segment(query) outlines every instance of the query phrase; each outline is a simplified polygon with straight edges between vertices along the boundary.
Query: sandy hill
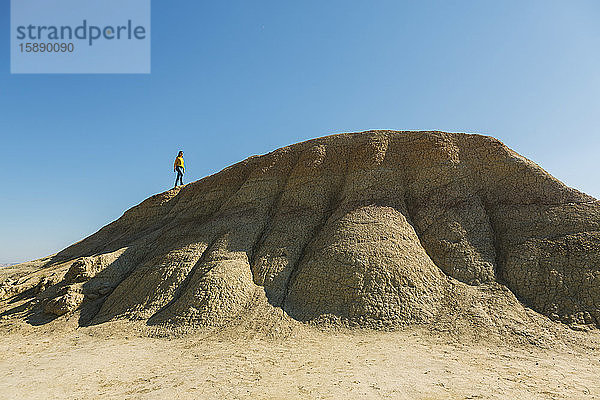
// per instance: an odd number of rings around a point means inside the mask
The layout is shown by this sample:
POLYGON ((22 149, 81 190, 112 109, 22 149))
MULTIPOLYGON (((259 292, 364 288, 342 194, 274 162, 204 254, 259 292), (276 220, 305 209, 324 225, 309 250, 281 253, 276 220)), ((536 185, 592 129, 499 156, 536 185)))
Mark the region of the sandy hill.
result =
POLYGON ((461 324, 517 327, 532 322, 531 310, 574 327, 600 327, 600 205, 597 200, 564 185, 535 164, 514 152, 497 140, 487 136, 433 132, 368 131, 363 133, 334 135, 292 145, 261 156, 251 157, 211 176, 149 198, 91 236, 46 259, 1 269, 2 318, 23 318, 35 325, 76 314, 79 325, 94 325, 117 319, 145 321, 147 325, 173 326, 225 326, 268 315, 318 323, 339 323, 385 329, 408 324, 461 324))

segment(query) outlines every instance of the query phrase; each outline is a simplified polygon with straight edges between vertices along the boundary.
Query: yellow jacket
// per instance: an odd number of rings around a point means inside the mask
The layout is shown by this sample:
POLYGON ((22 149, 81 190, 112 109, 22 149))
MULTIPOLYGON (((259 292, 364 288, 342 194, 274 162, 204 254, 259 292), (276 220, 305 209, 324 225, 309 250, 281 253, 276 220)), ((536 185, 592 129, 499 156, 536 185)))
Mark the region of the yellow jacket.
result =
POLYGON ((183 157, 179 156, 175 158, 174 167, 175 169, 178 166, 182 167, 183 170, 185 170, 184 161, 183 157))

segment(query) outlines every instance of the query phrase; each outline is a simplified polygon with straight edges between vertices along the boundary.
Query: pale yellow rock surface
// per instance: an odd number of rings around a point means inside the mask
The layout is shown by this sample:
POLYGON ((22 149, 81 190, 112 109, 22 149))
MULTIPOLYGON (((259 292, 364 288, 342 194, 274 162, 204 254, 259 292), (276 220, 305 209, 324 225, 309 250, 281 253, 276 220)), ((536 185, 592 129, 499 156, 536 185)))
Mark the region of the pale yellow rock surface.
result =
POLYGON ((22 318, 34 325, 49 323, 58 314, 77 312, 78 326, 98 325, 113 320, 140 320, 151 326, 182 331, 192 327, 225 327, 242 323, 249 315, 270 327, 272 319, 294 325, 296 321, 387 329, 418 323, 451 330, 479 326, 499 334, 521 332, 537 323, 526 308, 578 328, 600 327, 600 205, 596 199, 570 188, 495 139, 488 136, 434 132, 372 131, 330 136, 288 146, 265 155, 251 157, 216 174, 147 199, 93 235, 48 258, 0 270, 3 319, 22 318))

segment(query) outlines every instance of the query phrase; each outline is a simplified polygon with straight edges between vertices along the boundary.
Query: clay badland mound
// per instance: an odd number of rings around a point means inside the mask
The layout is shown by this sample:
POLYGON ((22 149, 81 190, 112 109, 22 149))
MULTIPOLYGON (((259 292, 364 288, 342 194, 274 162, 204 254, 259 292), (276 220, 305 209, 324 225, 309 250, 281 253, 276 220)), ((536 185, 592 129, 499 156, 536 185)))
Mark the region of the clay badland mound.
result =
POLYGON ((96 324, 115 319, 147 320, 148 324, 226 325, 266 300, 296 320, 307 321, 331 318, 367 326, 432 323, 455 308, 472 309, 472 290, 488 290, 492 298, 504 296, 517 314, 521 305, 512 296, 538 312, 567 323, 600 326, 600 205, 595 199, 565 186, 532 162, 523 158, 492 137, 434 132, 375 131, 356 134, 335 135, 288 146, 262 156, 255 156, 182 188, 156 195, 127 211, 121 218, 42 263, 15 267, 23 277, 2 287, 6 299, 28 288, 31 301, 22 307, 32 315, 60 315, 78 310, 81 324, 96 324))

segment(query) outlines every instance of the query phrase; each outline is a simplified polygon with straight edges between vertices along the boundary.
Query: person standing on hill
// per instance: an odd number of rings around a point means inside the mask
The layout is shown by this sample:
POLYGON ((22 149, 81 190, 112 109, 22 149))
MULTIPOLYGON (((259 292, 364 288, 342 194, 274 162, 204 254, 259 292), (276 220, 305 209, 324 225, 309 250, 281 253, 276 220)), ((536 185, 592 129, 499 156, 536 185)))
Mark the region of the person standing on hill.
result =
POLYGON ((178 180, 182 186, 183 184, 183 179, 182 179, 185 172, 184 160, 183 155, 183 151, 179 151, 178 155, 175 160, 174 165, 174 170, 177 174, 174 188, 178 187, 177 186, 178 180))

